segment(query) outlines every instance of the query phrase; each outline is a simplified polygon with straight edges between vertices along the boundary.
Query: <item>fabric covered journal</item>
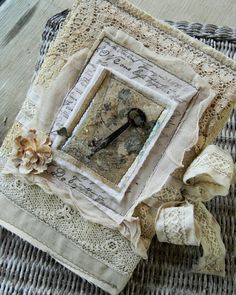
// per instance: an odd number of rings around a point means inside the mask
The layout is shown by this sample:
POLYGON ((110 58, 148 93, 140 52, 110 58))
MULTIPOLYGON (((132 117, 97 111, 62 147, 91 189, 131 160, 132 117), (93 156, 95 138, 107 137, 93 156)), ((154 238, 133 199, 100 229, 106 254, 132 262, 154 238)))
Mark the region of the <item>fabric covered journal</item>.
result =
POLYGON ((218 224, 203 203, 218 195, 226 196, 230 186, 235 179, 235 166, 229 153, 212 144, 234 107, 236 99, 236 63, 230 59, 164 23, 157 20, 125 1, 101 0, 75 1, 63 26, 49 49, 48 53, 27 94, 25 102, 0 150, 0 224, 49 254, 66 267, 111 294, 117 294, 125 287, 140 259, 145 258, 151 241, 156 232, 159 241, 173 244, 201 246, 204 252, 197 265, 193 265, 193 271, 209 274, 225 276, 225 249, 218 224))

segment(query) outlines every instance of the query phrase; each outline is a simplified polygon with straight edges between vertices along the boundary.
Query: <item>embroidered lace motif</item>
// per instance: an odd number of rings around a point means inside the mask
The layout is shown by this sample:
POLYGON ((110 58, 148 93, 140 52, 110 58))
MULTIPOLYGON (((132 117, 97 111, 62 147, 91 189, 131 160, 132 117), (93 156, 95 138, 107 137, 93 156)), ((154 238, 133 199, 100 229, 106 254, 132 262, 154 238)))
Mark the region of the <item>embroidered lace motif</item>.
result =
MULTIPOLYGON (((30 186, 12 176, 5 176, 0 173, 0 191, 9 199, 23 209, 27 211, 46 223, 75 243, 85 252, 117 271, 123 274, 132 273, 140 259, 140 257, 133 252, 129 241, 121 236, 118 232, 99 225, 87 221, 81 217, 79 213, 63 203, 56 195, 49 195, 37 186, 30 186)), ((15 124, 12 129, 8 134, 0 150, 0 169, 2 169, 11 150, 11 146, 16 134, 20 132, 21 128, 20 124, 15 124)))
POLYGON ((218 195, 226 196, 234 175, 234 164, 231 156, 225 151, 213 145, 209 145, 190 165, 184 175, 184 183, 183 185, 173 177, 161 191, 153 196, 151 200, 151 204, 159 208, 156 219, 156 230, 159 241, 177 244, 182 244, 199 245, 199 241, 203 248, 203 255, 200 259, 199 264, 195 267, 195 271, 224 276, 225 270, 225 247, 222 240, 220 227, 217 222, 205 206, 204 203, 209 200, 218 195))
MULTIPOLYGON (((200 129, 199 140, 194 149, 186 154, 184 164, 188 165, 202 149, 206 145, 212 142, 222 128, 234 105, 233 101, 236 96, 232 93, 232 89, 236 87, 235 68, 234 62, 220 54, 194 40, 177 31, 147 15, 125 1, 102 0, 90 0, 89 5, 87 0, 76 1, 70 17, 53 45, 49 50, 48 54, 39 76, 39 82, 48 85, 53 78, 55 78, 69 56, 83 47, 91 48, 94 41, 105 26, 109 26, 116 29, 120 29, 142 42, 144 45, 157 53, 178 57, 190 64, 193 68, 200 76, 205 78, 217 94, 216 97, 201 119, 200 124, 200 129)), ((182 177, 183 171, 181 168, 174 176, 182 177)))
POLYGON ((215 222, 214 218, 208 211, 204 205, 200 201, 194 205, 194 214, 196 219, 201 225, 201 243, 204 247, 206 251, 206 255, 204 257, 200 258, 200 262, 198 266, 196 266, 196 271, 203 272, 212 274, 225 275, 225 248, 223 243, 219 243, 218 235, 220 235, 220 229, 218 225, 218 232, 216 232, 208 225, 215 222))
POLYGON ((153 203, 154 202, 180 202, 184 200, 184 199, 180 191, 177 186, 167 185, 163 187, 162 190, 152 196, 153 203))
POLYGON ((140 203, 136 208, 134 214, 134 216, 138 216, 140 220, 141 231, 142 231, 141 237, 148 240, 150 242, 155 233, 155 231, 152 213, 152 208, 147 205, 143 203, 140 203))
POLYGON ((233 177, 233 173, 231 169, 231 164, 228 160, 227 162, 227 158, 220 154, 215 152, 216 153, 207 153, 201 157, 197 158, 191 165, 192 168, 195 167, 199 166, 208 168, 210 167, 212 168, 218 173, 228 177, 231 179, 233 177))
POLYGON ((21 109, 18 114, 16 120, 26 125, 32 120, 36 112, 36 108, 34 103, 28 99, 26 99, 23 104, 21 109))
POLYGON ((167 240, 169 243, 178 244, 185 244, 186 238, 186 232, 183 227, 184 222, 184 218, 185 216, 182 210, 181 209, 183 208, 179 208, 176 210, 171 209, 173 208, 168 208, 164 210, 164 221, 165 219, 164 229, 165 235, 166 233, 167 240))
MULTIPOLYGON (((233 106, 232 97, 232 87, 236 86, 234 66, 229 60, 222 58, 221 64, 220 56, 209 49, 203 51, 203 46, 194 46, 198 41, 192 41, 193 44, 180 33, 174 33, 164 25, 157 23, 150 17, 143 15, 137 10, 122 1, 116 1, 117 5, 112 5, 113 1, 103 1, 99 0, 89 1, 81 0, 75 5, 70 17, 65 24, 64 30, 59 33, 59 37, 50 49, 40 74, 39 83, 49 84, 51 80, 55 78, 69 56, 81 48, 86 47, 90 48, 104 26, 108 25, 117 29, 121 29, 142 42, 148 47, 158 53, 163 53, 183 59, 191 65, 197 73, 206 79, 217 93, 215 100, 205 113, 200 123, 200 137, 194 151, 189 152, 185 160, 185 164, 190 163, 197 153, 201 151, 204 145, 211 141, 222 127, 226 117, 228 117, 233 106)), ((29 208, 43 220, 60 231, 66 230, 66 234, 82 248, 93 256, 120 272, 132 272, 139 259, 130 248, 130 244, 117 233, 97 225, 86 222, 77 214, 68 207, 64 205, 54 196, 50 196, 33 187, 26 186, 16 180, 8 179, 8 185, 2 189, 6 195, 12 188, 13 193, 8 197, 18 204, 29 208), (98 244, 104 246, 98 249, 98 244), (22 191, 26 192, 23 197, 22 191), (40 204, 34 202, 38 200, 40 204), (87 230, 82 231, 83 227, 87 230)), ((203 229, 204 237, 203 241, 213 256, 218 257, 225 251, 217 242, 217 234, 208 227, 209 217, 203 204, 199 202, 194 204, 197 217, 203 229)), ((182 194, 169 187, 152 197, 158 201, 183 201, 182 194)), ((225 266, 212 256, 205 257, 203 268, 198 270, 222 273, 225 266)), ((1 151, 5 158, 10 149, 6 145, 1 151)))

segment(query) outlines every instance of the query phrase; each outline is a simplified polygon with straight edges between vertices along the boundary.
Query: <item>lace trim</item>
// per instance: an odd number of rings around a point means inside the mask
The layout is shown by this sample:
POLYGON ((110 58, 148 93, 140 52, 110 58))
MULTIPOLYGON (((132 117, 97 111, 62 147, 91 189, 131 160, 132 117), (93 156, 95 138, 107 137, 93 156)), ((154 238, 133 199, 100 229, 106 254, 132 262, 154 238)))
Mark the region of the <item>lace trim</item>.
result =
POLYGON ((225 247, 221 238, 220 227, 214 218, 206 208, 203 203, 218 195, 224 196, 228 194, 230 186, 234 177, 235 167, 233 160, 229 153, 214 145, 209 145, 191 164, 184 175, 183 179, 183 183, 171 177, 162 191, 155 195, 150 199, 150 203, 158 208, 158 210, 155 222, 155 227, 158 239, 163 242, 167 242, 176 244, 195 245, 201 244, 203 248, 203 255, 195 269, 198 272, 224 276, 225 272, 225 247))
POLYGON ((195 204, 194 209, 195 217, 197 221, 201 227, 201 243, 203 246, 205 251, 203 256, 200 260, 199 265, 195 267, 195 270, 199 272, 215 274, 221 275, 225 276, 225 248, 223 243, 220 237, 220 229, 218 225, 213 217, 207 210, 203 204, 199 202, 199 203, 195 204), (209 226, 209 224, 217 224, 218 232, 212 230, 212 226, 209 226))
POLYGON ((135 208, 134 215, 135 216, 139 217, 141 229, 141 238, 148 239, 148 242, 150 242, 153 237, 155 233, 155 229, 153 219, 154 219, 154 215, 153 208, 152 208, 146 204, 142 203, 141 203, 135 208))
POLYGON ((201 157, 197 157, 191 164, 191 168, 198 167, 200 166, 207 169, 210 167, 216 171, 218 173, 227 177, 231 179, 232 178, 234 173, 231 168, 232 167, 232 163, 229 161, 227 161, 227 159, 223 154, 215 153, 217 152, 213 152, 211 153, 207 153, 205 154, 201 157))
MULTIPOLYGON (((166 24, 159 22, 152 17, 142 12, 132 5, 124 1, 98 1, 92 0, 88 1, 82 0, 77 2, 64 28, 63 32, 60 32, 57 39, 49 50, 48 54, 39 76, 39 82, 49 86, 50 81, 55 78, 69 56, 81 48, 91 48, 94 41, 103 28, 108 25, 116 29, 121 29, 137 39, 156 53, 174 56, 186 61, 201 76, 207 80, 217 95, 210 107, 205 112, 200 122, 200 129, 199 140, 194 149, 190 151, 185 159, 185 166, 188 166, 195 157, 209 142, 213 140, 224 123, 233 107, 235 100, 233 89, 236 85, 235 72, 236 67, 235 62, 221 54, 205 46, 166 24), (78 32, 83 32, 83 34, 78 34, 78 32)), ((174 174, 181 178, 185 170, 181 169, 174 174)))
MULTIPOLYGON (((63 234, 69 239, 77 244, 82 250, 107 265, 111 268, 120 273, 125 274, 131 274, 141 258, 133 252, 129 241, 121 236, 118 232, 96 224, 87 221, 81 217, 79 213, 65 204, 55 195, 50 195, 46 193, 41 189, 34 185, 30 186, 12 176, 6 176, 0 173, 0 191, 10 200, 23 209, 29 212, 55 229, 63 234)), ((12 140, 21 129, 21 124, 15 124, 7 136, 0 150, 0 170, 4 166, 7 158, 11 152, 12 140)))
MULTIPOLYGON (((168 28, 168 26, 155 21, 159 28, 153 28, 151 23, 150 25, 143 21, 151 18, 145 14, 141 15, 143 20, 138 20, 132 16, 136 13, 140 18, 140 11, 124 2, 118 2, 120 6, 127 5, 127 9, 129 13, 124 13, 117 8, 106 1, 90 1, 91 5, 86 1, 81 0, 77 4, 79 7, 78 11, 73 12, 65 25, 65 30, 60 32, 59 36, 50 50, 40 75, 39 82, 44 82, 47 84, 55 77, 64 64, 67 58, 80 47, 90 47, 97 34, 104 25, 108 23, 115 27, 125 30, 136 38, 142 41, 146 46, 150 47, 157 52, 179 57, 189 62, 201 76, 206 78, 213 88, 218 94, 215 100, 211 106, 206 112, 201 121, 200 128, 200 137, 202 141, 201 146, 197 152, 199 152, 202 148, 213 135, 216 130, 215 125, 219 122, 219 126, 225 120, 225 116, 231 109, 233 104, 232 97, 233 97, 232 90, 236 83, 234 72, 229 69, 229 65, 235 71, 235 64, 218 53, 214 53, 210 48, 208 53, 201 44, 196 41, 190 41, 190 39, 181 33, 177 33, 175 37, 169 35, 162 31, 162 26, 168 28), (84 33, 78 37, 78 30, 84 33), (220 64, 219 59, 223 64, 220 64)), ((211 222, 204 209, 204 207, 198 221, 203 221, 205 233, 209 235, 213 245, 209 246, 209 253, 213 253, 213 258, 209 255, 204 256, 208 264, 204 269, 215 268, 215 271, 223 271, 221 266, 217 265, 218 260, 217 256, 225 252, 221 246, 214 247, 217 239, 217 234, 211 232, 211 229, 207 228, 207 221, 211 222)), ((70 219, 71 214, 69 209, 58 206, 59 216, 66 215, 65 220, 70 219)), ((126 247, 123 256, 127 259, 121 263, 124 268, 129 264, 129 255, 134 256, 132 251, 127 255, 126 247)), ((97 255, 97 250, 93 232, 90 238, 93 246, 88 245, 91 254, 95 248, 97 255)), ((113 256, 111 260, 112 267, 120 268, 117 261, 113 262, 113 256)), ((47 207, 45 201, 45 205, 50 214, 51 207, 47 207)), ((189 162, 193 154, 194 150, 189 155, 189 162)), ((29 204, 30 206, 30 202, 26 197, 25 202, 29 204)), ((201 202, 195 211, 200 210, 201 202)), ((203 239, 202 242, 208 244, 208 241, 203 239)), ((50 223, 51 221, 52 216, 48 216, 50 223)), ((40 194, 39 201, 43 203, 40 194)), ((14 189, 18 186, 15 182, 14 189)), ((98 233, 101 227, 96 229, 98 233)), ((12 198, 16 197, 14 192, 12 198)), ((68 222, 65 227, 68 229, 68 222)), ((117 237, 113 240, 120 240, 117 237)), ((131 269, 136 264, 133 263, 131 269)), ((170 197, 166 194, 167 199, 170 197)), ((8 187, 4 188, 8 191, 8 187)), ((31 193, 30 189, 27 193, 31 193)), ((36 196, 32 195, 36 200, 36 196)))
POLYGON ((183 225, 185 224, 185 215, 183 211, 183 208, 177 208, 179 209, 175 210, 172 208, 167 208, 163 210, 164 212, 164 231, 168 243, 179 244, 186 244, 187 239, 186 238, 186 231, 183 225))

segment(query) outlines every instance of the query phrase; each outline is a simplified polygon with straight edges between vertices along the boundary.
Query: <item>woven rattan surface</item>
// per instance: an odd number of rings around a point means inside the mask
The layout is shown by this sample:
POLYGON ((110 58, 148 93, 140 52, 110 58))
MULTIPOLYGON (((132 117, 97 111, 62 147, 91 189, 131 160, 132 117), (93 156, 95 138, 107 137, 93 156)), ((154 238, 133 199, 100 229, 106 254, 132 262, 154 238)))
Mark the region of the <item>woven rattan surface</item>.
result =
MULTIPOLYGON (((226 264, 226 277, 222 278, 201 274, 191 273, 192 262, 196 261, 202 251, 197 247, 184 247, 158 243, 155 237, 149 252, 149 259, 140 263, 135 271, 133 276, 122 294, 145 295, 151 294, 180 295, 202 295, 206 294, 221 295, 230 295, 236 293, 235 272, 235 247, 234 242, 235 230, 235 203, 234 199, 235 189, 232 185, 229 195, 225 197, 218 197, 209 202, 207 206, 219 223, 222 229, 223 239, 227 249, 226 264)), ((46 295, 101 295, 106 293, 74 274, 62 266, 47 254, 41 251, 4 229, 0 227, 0 295, 18 295, 23 294, 46 295)), ((188 34, 215 48, 230 57, 236 59, 236 29, 224 27, 220 28, 214 25, 190 24, 186 22, 180 22, 176 23, 169 21, 170 24, 184 31, 188 34)), ((36 71, 40 68, 51 41, 55 38, 57 31, 67 15, 68 10, 55 16, 48 21, 44 32, 40 55, 36 67, 36 71)), ((236 160, 236 110, 217 139, 218 145, 231 151, 234 160, 236 160)))

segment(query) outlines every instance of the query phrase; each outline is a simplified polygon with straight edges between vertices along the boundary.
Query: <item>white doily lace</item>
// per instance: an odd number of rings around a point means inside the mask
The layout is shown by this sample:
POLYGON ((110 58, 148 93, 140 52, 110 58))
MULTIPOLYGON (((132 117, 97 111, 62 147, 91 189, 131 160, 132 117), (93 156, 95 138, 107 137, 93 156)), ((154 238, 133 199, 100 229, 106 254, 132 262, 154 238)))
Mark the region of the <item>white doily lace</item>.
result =
MULTIPOLYGON (((47 85, 55 78, 69 57, 81 48, 90 48, 104 26, 111 26, 117 29, 121 29, 142 42, 152 50, 159 54, 163 53, 180 58, 190 64, 196 72, 206 79, 217 94, 215 99, 202 118, 200 124, 200 133, 198 145, 196 145, 195 150, 190 152, 185 159, 185 164, 189 164, 203 146, 213 139, 223 125, 233 106, 233 89, 236 85, 235 72, 235 65, 228 60, 222 57, 223 62, 219 61, 221 56, 211 50, 205 49, 195 41, 191 42, 180 33, 170 31, 150 17, 142 14, 131 6, 122 1, 90 0, 81 0, 74 4, 74 9, 54 44, 50 49, 40 73, 38 82, 47 85)), ((76 212, 64 204, 54 195, 48 195, 36 186, 28 186, 13 177, 0 175, 0 190, 12 201, 23 209, 33 214, 77 244, 80 248, 120 273, 131 273, 140 259, 133 251, 128 241, 117 232, 86 221, 76 212)), ((202 241, 207 248, 209 255, 204 257, 203 270, 200 265, 199 271, 206 271, 218 273, 224 273, 224 264, 216 260, 221 257, 224 249, 219 245, 216 234, 209 225, 212 221, 204 205, 200 202, 194 202, 194 208, 197 220, 201 225, 201 230, 204 237, 202 241)), ((183 201, 182 195, 169 187, 151 198, 161 202, 178 201, 183 201)), ((11 148, 9 144, 15 136, 19 127, 15 126, 0 150, 1 169, 11 148)), ((153 229, 147 220, 151 217, 145 207, 141 221, 144 231, 143 236, 153 235, 153 229)), ((30 117, 33 110, 29 105, 26 117, 30 117)))
MULTIPOLYGON (((81 217, 79 213, 63 203, 56 195, 50 195, 46 193, 41 189, 34 185, 30 186, 17 179, 13 176, 5 176, 0 173, 0 190, 5 196, 24 210, 32 214, 52 227, 72 241, 85 252, 107 265, 111 268, 123 274, 132 273, 140 259, 133 251, 128 240, 122 237, 118 232, 96 224, 87 221, 81 217)), ((20 125, 14 125, 12 131, 10 131, 0 150, 0 169, 2 169, 11 150, 12 141, 16 134, 20 129, 20 125)))
MULTIPOLYGON (((140 41, 147 47, 159 54, 163 54, 177 57, 187 62, 201 77, 205 78, 217 94, 214 100, 203 116, 200 122, 200 131, 198 143, 192 151, 186 154, 185 163, 187 165, 196 157, 196 153, 201 152, 202 147, 212 142, 222 128, 233 107, 235 96, 232 89, 236 87, 235 70, 235 63, 213 50, 186 36, 180 32, 174 30, 166 25, 158 22, 153 18, 145 14, 125 1, 101 0, 77 0, 70 17, 48 53, 43 66, 39 74, 39 82, 48 85, 52 79, 56 77, 67 60, 67 58, 77 51, 82 48, 91 48, 93 43, 104 27, 108 26, 125 31, 128 34, 140 41)), ((174 174, 182 176, 182 170, 179 170, 179 174, 174 174)))
POLYGON ((184 175, 183 179, 183 183, 174 178, 170 178, 166 186, 159 192, 152 196, 150 200, 149 205, 157 206, 158 210, 155 222, 155 227, 158 239, 163 242, 186 245, 197 245, 201 244, 203 248, 203 255, 195 269, 196 271, 206 273, 225 276, 225 247, 222 240, 220 226, 204 205, 204 203, 218 195, 225 196, 227 195, 235 172, 233 160, 229 153, 213 145, 209 145, 190 165, 184 175))
POLYGON ((179 244, 186 244, 186 232, 183 227, 182 224, 184 223, 184 219, 185 215, 181 209, 183 208, 179 208, 176 210, 171 209, 173 208, 168 208, 164 210, 164 220, 167 221, 168 219, 168 224, 166 221, 164 225, 164 229, 167 239, 168 243, 179 244))

